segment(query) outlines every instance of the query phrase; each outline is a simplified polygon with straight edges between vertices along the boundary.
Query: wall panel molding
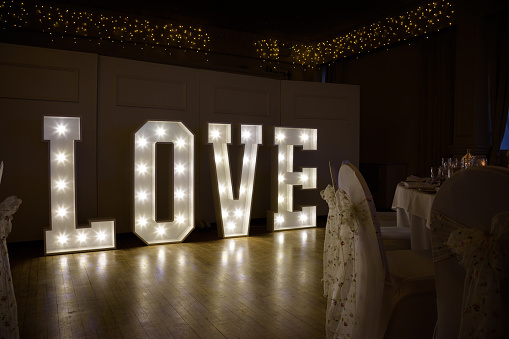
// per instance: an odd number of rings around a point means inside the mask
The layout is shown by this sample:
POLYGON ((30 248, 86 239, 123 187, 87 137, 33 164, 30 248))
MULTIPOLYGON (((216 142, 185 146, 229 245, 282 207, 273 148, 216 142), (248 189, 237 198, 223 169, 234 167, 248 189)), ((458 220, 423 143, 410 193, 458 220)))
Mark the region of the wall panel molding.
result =
POLYGON ((226 114, 243 115, 267 117, 270 115, 269 106, 270 96, 268 91, 260 91, 252 89, 246 89, 221 86, 216 86, 213 90, 213 113, 220 114, 226 114))
POLYGON ((116 81, 116 105, 120 106, 146 108, 154 108, 185 111, 187 109, 186 100, 187 85, 185 81, 174 81, 166 79, 158 79, 146 77, 137 77, 125 75, 118 75, 116 81))
POLYGON ((0 73, 2 76, 0 83, 0 97, 4 98, 34 100, 41 100, 63 102, 79 102, 79 68, 67 67, 44 66, 35 64, 0 62, 0 73))
POLYGON ((332 120, 338 120, 349 121, 349 97, 316 96, 302 95, 294 97, 293 106, 293 118, 298 119, 309 119, 332 120))

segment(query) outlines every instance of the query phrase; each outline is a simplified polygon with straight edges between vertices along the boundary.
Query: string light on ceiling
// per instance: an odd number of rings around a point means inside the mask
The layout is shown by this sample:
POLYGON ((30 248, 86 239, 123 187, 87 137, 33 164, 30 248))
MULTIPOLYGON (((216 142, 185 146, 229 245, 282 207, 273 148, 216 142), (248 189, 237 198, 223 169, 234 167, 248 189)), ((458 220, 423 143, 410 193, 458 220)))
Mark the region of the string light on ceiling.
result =
POLYGON ((77 10, 70 7, 51 5, 42 2, 30 4, 13 0, 9 1, 5 0, 0 3, 0 25, 6 27, 15 27, 55 34, 118 42, 141 43, 139 44, 181 48, 208 52, 210 39, 208 35, 199 28, 187 25, 177 24, 158 19, 149 19, 134 15, 108 14, 90 10, 77 10))
MULTIPOLYGON (((58 6, 39 1, 27 2, 19 2, 15 0, 2 0, 0 4, 0 27, 50 34, 54 37, 72 37, 76 43, 77 38, 87 38, 99 45, 105 41, 121 44, 123 49, 127 44, 132 44, 142 49, 149 47, 154 48, 158 47, 163 48, 171 53, 171 49, 191 50, 207 56, 209 52, 224 53, 221 49, 224 44, 224 37, 212 29, 206 32, 200 27, 178 24, 167 20, 95 10, 79 10, 66 4, 58 6)), ((455 20, 454 4, 446 0, 438 0, 412 9, 398 15, 388 17, 330 38, 309 43, 294 41, 284 41, 271 37, 261 38, 253 35, 252 41, 248 38, 234 43, 238 48, 232 52, 244 56, 255 54, 263 63, 280 62, 309 67, 313 67, 335 60, 380 48, 439 30, 454 24, 455 20)))
POLYGON ((257 41, 255 45, 260 58, 278 61, 286 61, 305 66, 315 66, 353 55, 372 50, 442 29, 455 23, 455 13, 454 6, 451 2, 445 0, 432 2, 424 6, 420 6, 399 15, 388 17, 370 24, 336 36, 332 38, 312 43, 306 43, 292 42, 290 49, 290 57, 281 57, 280 46, 289 45, 277 39, 268 38, 257 41))

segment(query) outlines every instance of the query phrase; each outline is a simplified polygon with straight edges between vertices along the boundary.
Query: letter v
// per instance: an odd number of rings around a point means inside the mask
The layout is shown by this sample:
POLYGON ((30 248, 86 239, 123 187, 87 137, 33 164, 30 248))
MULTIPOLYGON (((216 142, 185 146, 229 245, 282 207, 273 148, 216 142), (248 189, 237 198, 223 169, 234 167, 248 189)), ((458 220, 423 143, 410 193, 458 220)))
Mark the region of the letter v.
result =
POLYGON ((249 232, 249 225, 251 212, 253 191, 258 145, 262 143, 262 125, 241 125, 241 143, 245 145, 242 166, 241 180, 238 199, 234 199, 233 192, 230 167, 227 146, 231 141, 231 124, 224 124, 208 123, 208 143, 213 145, 213 150, 216 175, 214 201, 219 224, 218 231, 220 237, 227 237, 246 236, 249 232))

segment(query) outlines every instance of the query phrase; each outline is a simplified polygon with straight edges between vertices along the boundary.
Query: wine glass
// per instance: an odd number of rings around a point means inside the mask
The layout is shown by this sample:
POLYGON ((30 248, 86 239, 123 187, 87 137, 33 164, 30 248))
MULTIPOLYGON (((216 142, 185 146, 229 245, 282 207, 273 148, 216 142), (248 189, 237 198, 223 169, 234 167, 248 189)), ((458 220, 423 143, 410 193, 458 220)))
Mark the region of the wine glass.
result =
POLYGON ((430 183, 432 184, 436 184, 440 183, 440 172, 439 167, 432 166, 431 169, 430 183))

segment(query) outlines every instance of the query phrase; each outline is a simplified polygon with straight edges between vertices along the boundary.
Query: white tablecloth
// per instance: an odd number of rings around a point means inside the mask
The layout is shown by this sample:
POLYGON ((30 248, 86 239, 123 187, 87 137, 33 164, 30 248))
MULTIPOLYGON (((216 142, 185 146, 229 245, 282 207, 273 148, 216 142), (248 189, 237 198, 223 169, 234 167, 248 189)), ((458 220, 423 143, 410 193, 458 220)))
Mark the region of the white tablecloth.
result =
POLYGON ((411 230, 411 249, 422 249, 431 250, 430 224, 429 226, 432 203, 436 194, 424 193, 414 189, 405 188, 401 182, 396 189, 392 205, 392 209, 397 212, 397 226, 402 227, 409 227, 411 230))

